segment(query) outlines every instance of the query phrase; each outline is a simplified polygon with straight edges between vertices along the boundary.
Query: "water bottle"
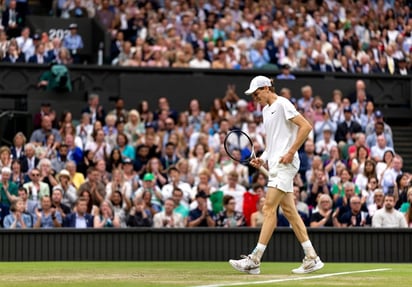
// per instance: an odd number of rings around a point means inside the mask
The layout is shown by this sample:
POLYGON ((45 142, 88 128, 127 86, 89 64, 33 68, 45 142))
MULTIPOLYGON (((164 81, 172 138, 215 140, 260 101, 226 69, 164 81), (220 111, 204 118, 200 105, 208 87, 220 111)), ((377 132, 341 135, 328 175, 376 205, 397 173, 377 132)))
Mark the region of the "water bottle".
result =
POLYGON ((97 63, 99 66, 103 65, 103 54, 104 46, 103 42, 100 42, 99 45, 98 54, 98 58, 97 63))

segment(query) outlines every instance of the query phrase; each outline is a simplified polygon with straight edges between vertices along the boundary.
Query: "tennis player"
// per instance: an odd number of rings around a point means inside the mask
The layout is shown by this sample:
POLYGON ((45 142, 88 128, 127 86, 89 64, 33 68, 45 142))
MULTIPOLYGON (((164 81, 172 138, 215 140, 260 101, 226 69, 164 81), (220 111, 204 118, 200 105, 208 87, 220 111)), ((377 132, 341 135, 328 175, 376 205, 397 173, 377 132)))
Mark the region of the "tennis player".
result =
POLYGON ((305 226, 295 207, 293 189, 293 179, 299 168, 300 162, 297 151, 306 139, 312 128, 306 119, 299 113, 288 99, 276 95, 272 80, 264 76, 256 76, 250 83, 249 89, 245 91, 245 95, 251 95, 254 101, 258 102, 264 107, 262 111, 267 143, 266 148, 261 157, 251 160, 251 165, 258 168, 267 162, 269 169, 268 189, 263 209, 264 219, 258 242, 251 254, 244 256, 239 260, 229 260, 229 262, 236 270, 252 274, 260 274, 260 262, 269 241, 277 225, 277 209, 280 205, 304 251, 305 256, 301 266, 292 270, 293 273, 300 274, 313 272, 323 268, 324 264, 318 256, 310 240, 305 226))

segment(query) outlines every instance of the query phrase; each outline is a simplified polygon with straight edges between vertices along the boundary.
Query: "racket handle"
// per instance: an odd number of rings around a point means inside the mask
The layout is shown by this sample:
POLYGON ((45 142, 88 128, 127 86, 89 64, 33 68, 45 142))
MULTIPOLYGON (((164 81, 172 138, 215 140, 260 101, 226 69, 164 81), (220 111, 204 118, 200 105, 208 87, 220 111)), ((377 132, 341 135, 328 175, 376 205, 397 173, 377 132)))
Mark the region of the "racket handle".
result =
POLYGON ((269 177, 269 173, 267 169, 265 167, 261 166, 259 167, 259 171, 265 175, 267 177, 269 177))

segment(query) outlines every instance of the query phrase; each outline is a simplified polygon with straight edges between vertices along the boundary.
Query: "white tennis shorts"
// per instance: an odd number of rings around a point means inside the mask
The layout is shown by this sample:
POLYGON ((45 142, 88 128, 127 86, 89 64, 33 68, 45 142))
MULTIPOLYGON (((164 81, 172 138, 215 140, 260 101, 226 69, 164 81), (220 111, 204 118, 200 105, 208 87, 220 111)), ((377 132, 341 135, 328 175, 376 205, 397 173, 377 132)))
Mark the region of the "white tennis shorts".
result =
POLYGON ((292 163, 288 164, 278 164, 272 168, 270 168, 268 182, 268 186, 276 188, 284 192, 293 192, 293 181, 295 176, 298 171, 300 163, 298 159, 294 159, 292 163))

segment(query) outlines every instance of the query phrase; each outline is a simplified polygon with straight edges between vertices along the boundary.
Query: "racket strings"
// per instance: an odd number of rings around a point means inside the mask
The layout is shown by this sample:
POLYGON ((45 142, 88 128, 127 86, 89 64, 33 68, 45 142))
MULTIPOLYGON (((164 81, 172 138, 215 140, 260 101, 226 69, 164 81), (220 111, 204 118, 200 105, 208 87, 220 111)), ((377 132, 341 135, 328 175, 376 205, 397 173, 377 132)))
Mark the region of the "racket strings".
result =
POLYGON ((253 144, 251 140, 247 135, 242 132, 237 132, 231 131, 227 136, 225 142, 225 148, 229 156, 233 159, 240 162, 249 162, 253 155, 253 144))

